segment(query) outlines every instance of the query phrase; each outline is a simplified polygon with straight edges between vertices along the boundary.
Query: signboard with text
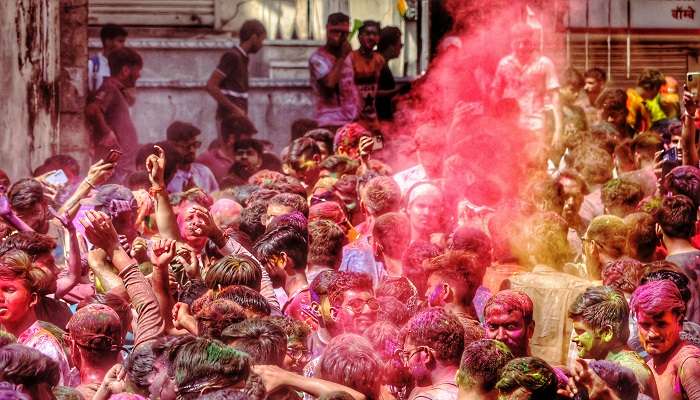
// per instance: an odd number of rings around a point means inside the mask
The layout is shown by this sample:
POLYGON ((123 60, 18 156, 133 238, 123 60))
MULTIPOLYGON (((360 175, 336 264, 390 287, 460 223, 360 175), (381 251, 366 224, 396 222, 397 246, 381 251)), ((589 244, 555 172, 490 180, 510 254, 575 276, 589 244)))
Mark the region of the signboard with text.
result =
POLYGON ((569 13, 564 23, 570 28, 581 28, 598 29, 611 28, 616 30, 629 28, 633 29, 668 30, 700 30, 700 0, 569 0, 569 13))

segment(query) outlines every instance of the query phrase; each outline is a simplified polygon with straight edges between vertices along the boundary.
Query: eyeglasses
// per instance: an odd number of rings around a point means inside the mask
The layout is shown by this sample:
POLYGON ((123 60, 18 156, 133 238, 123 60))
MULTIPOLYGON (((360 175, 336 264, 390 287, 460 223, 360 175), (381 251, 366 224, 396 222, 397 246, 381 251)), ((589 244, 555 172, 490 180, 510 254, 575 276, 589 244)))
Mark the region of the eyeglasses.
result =
POLYGON ((296 361, 303 360, 301 359, 307 358, 310 353, 305 347, 287 347, 287 349, 286 354, 291 358, 296 361))
POLYGON ((422 351, 430 352, 430 348, 426 346, 419 346, 414 349, 410 351, 406 351, 402 349, 396 349, 394 353, 395 358, 400 360, 403 364, 407 364, 414 355, 422 351))
POLYGON ((367 305, 371 311, 375 311, 379 310, 380 306, 379 302, 374 298, 370 298, 365 300, 357 298, 349 301, 346 307, 350 309, 355 313, 361 313, 365 305, 367 305))

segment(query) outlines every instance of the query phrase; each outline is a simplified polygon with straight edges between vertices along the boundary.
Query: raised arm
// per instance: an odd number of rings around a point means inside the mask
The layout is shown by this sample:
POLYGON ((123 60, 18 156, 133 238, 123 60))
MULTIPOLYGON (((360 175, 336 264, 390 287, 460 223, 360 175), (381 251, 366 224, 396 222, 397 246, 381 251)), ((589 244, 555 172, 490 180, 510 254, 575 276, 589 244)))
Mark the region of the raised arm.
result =
POLYGON ((66 276, 57 279, 57 288, 55 294, 55 299, 61 299, 77 285, 82 275, 82 265, 77 235, 76 230, 71 218, 66 214, 60 215, 51 208, 48 209, 63 226, 65 230, 65 235, 68 236, 67 247, 65 251, 68 255, 66 260, 67 272, 66 276))
POLYGON ((155 202, 155 211, 156 221, 160 234, 165 238, 179 241, 181 240, 177 224, 176 217, 171 206, 164 179, 165 159, 165 154, 162 148, 158 146, 154 146, 156 153, 149 156, 146 161, 146 166, 151 186, 150 192, 154 196, 155 202))
POLYGON ((174 301, 169 291, 169 273, 168 271, 169 265, 175 256, 176 248, 176 241, 169 239, 159 239, 153 243, 153 255, 151 261, 154 266, 152 278, 154 292, 159 304, 160 313, 164 323, 165 332, 172 333, 173 329, 173 322, 171 316, 171 311, 173 308, 174 301))
POLYGON ((11 208, 9 201, 6 194, 6 188, 0 184, 0 217, 17 230, 21 232, 33 232, 33 229, 27 225, 24 221, 15 214, 11 208))
POLYGON ((59 215, 69 214, 66 216, 71 220, 74 218, 79 208, 80 202, 83 199, 90 193, 90 191, 100 185, 104 184, 112 175, 114 168, 114 164, 110 163, 106 163, 101 159, 91 166, 86 177, 83 179, 74 192, 63 204, 58 211, 59 215))
POLYGON ((305 377, 283 369, 277 366, 271 365, 256 365, 252 367, 253 371, 261 377, 267 393, 271 393, 285 386, 307 393, 316 398, 335 392, 341 391, 350 394, 354 400, 365 400, 366 396, 359 392, 349 387, 332 382, 316 378, 305 377))
POLYGON ((102 212, 88 211, 85 217, 80 222, 85 228, 85 233, 89 241, 111 256, 112 262, 123 282, 132 304, 137 313, 137 323, 135 333, 135 347, 144 342, 161 336, 164 332, 164 324, 156 298, 150 285, 138 268, 138 265, 119 244, 118 236, 109 217, 102 212))
POLYGON ((684 85, 683 99, 684 111, 682 117, 682 135, 684 155, 683 162, 686 165, 690 165, 695 167, 699 166, 699 158, 696 142, 696 133, 695 118, 697 107, 697 103, 692 94, 688 89, 686 85, 684 85))

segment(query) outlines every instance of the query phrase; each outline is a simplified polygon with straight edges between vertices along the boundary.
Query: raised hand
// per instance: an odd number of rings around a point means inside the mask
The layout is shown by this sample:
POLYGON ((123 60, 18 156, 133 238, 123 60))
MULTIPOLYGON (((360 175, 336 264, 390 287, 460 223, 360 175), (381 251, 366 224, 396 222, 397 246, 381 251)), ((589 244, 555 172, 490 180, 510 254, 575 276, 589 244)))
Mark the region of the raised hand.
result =
POLYGON ((188 222, 187 226, 191 233, 195 236, 205 237, 214 239, 224 235, 221 230, 216 224, 209 211, 205 208, 198 205, 193 205, 187 212, 185 217, 188 222))
POLYGON ((85 181, 87 181, 90 186, 98 186, 104 184, 112 175, 114 171, 114 164, 99 160, 89 168, 85 181))
POLYGON ((120 246, 118 235, 109 217, 104 213, 92 210, 86 212, 85 217, 80 219, 80 223, 85 229, 85 235, 90 242, 97 247, 103 249, 109 254, 116 248, 120 246))
POLYGON ((146 167, 151 185, 158 188, 163 189, 165 188, 164 174, 165 166, 165 153, 163 149, 159 146, 155 145, 154 148, 157 154, 150 154, 146 160, 146 167))
POLYGON ((175 256, 176 252, 176 241, 169 239, 158 239, 153 242, 153 255, 151 259, 152 263, 158 268, 162 269, 168 267, 168 266, 175 256))
POLYGON ((145 238, 141 237, 136 237, 132 243, 129 254, 140 263, 148 261, 148 244, 145 238))
POLYGON ((12 212, 9 200, 6 194, 6 189, 4 186, 0 185, 0 217, 3 217, 11 214, 12 212))

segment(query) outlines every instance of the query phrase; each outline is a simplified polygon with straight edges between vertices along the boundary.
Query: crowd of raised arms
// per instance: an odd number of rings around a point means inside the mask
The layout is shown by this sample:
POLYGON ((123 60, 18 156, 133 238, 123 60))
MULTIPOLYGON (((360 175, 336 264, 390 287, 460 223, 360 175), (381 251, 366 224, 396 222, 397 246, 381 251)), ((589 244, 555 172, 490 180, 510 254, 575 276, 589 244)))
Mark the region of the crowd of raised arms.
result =
MULTIPOLYGON (((128 32, 113 24, 102 28, 103 53, 90 60, 91 95, 87 110, 96 161, 84 175, 70 155, 50 157, 27 178, 11 180, 2 172, 0 181, 0 399, 322 399, 326 400, 609 399, 700 399, 700 237, 697 233, 700 178, 693 93, 656 69, 644 69, 635 88, 619 89, 608 83, 603 69, 557 71, 552 60, 538 53, 537 33, 518 23, 511 30, 512 53, 502 55, 492 72, 468 71, 483 84, 444 112, 428 113, 431 72, 406 87, 396 83, 386 62, 401 53, 401 31, 366 20, 359 30, 360 49, 350 48, 350 18, 337 12, 327 18, 327 42, 309 57, 315 118, 293 120, 291 138, 280 154, 254 137, 257 131, 248 113, 248 55, 260 50, 267 35, 261 22, 249 20, 239 29, 240 43, 223 55, 206 88, 217 104, 216 139, 201 153, 200 129, 184 121, 172 121, 160 143, 139 144, 130 112, 138 93, 134 88, 144 62, 136 51, 123 45, 128 32)), ((458 35, 444 39, 439 52, 458 54, 463 43, 458 35)))

